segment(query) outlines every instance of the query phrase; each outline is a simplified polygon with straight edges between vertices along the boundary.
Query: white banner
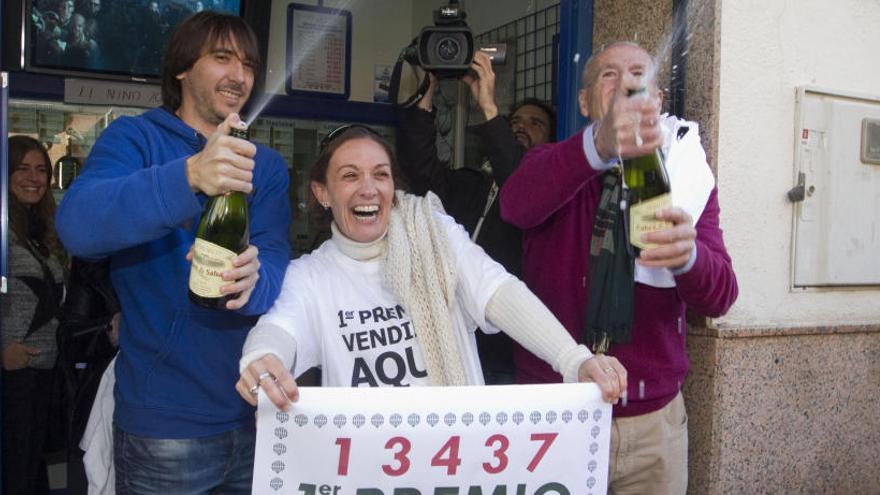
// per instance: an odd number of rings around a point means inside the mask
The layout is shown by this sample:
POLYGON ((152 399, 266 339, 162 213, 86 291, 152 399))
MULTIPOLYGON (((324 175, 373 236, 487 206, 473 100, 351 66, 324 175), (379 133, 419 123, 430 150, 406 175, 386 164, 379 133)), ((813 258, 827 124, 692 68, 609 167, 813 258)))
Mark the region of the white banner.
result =
POLYGON ((301 388, 300 400, 286 412, 279 411, 261 391, 258 415, 253 494, 276 493, 303 495, 574 495, 606 493, 612 406, 602 401, 598 387, 593 384, 560 384, 474 387, 354 388, 301 388))

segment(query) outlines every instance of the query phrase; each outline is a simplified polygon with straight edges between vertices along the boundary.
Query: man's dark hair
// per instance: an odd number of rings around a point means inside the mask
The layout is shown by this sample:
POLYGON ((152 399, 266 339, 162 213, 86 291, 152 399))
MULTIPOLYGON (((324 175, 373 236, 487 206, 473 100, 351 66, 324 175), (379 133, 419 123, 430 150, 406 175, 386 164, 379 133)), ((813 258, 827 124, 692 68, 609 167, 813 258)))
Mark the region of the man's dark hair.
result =
POLYGON ((512 117, 514 113, 524 106, 528 105, 540 108, 548 117, 548 142, 556 142, 556 113, 554 108, 549 104, 536 98, 529 97, 514 104, 510 110, 509 117, 512 117))
POLYGON ((246 59, 242 61, 252 67, 255 79, 255 88, 261 73, 261 60, 256 36, 253 30, 241 17, 213 11, 203 11, 188 18, 177 27, 168 39, 162 62, 161 79, 161 88, 163 105, 172 110, 177 110, 181 103, 181 85, 176 76, 192 68, 199 58, 220 43, 234 40, 246 59))

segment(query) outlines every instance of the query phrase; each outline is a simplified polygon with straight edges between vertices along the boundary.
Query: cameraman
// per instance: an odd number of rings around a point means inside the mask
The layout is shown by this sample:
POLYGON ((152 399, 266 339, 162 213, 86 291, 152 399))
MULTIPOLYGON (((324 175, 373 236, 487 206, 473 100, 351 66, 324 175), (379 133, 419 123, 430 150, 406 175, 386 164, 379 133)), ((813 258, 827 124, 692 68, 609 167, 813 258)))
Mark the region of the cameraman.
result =
MULTIPOLYGON (((438 158, 432 98, 437 86, 437 78, 431 73, 429 88, 415 106, 400 111, 399 122, 398 156, 401 169, 413 192, 419 195, 431 191, 438 195, 448 213, 469 232, 473 240, 483 248, 488 255, 503 265, 506 270, 517 277, 521 276, 522 238, 520 230, 501 221, 497 197, 498 191, 517 166, 525 152, 532 147, 552 140, 555 136, 555 113, 551 107, 538 100, 526 100, 515 105, 509 122, 499 115, 495 99, 495 75, 488 55, 477 50, 470 65, 477 77, 465 75, 462 80, 469 85, 472 95, 484 114, 486 121, 471 128, 481 140, 488 158, 479 169, 467 167, 452 169, 438 158)), ((511 341, 506 335, 477 332, 477 341, 486 384, 514 383, 511 341)))

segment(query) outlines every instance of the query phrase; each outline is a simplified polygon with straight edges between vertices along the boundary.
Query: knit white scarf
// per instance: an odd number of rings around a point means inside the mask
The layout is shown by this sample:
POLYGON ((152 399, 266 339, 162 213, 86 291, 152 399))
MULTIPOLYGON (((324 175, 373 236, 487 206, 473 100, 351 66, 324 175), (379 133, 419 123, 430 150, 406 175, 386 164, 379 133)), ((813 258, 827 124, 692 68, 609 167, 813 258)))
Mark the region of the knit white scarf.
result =
POLYGON ((436 221, 435 212, 444 212, 439 198, 430 191, 424 198, 397 191, 396 196, 397 204, 391 212, 387 237, 388 246, 384 278, 385 285, 398 299, 410 316, 416 332, 430 380, 433 385, 466 385, 463 361, 463 350, 459 348, 449 317, 454 300, 457 280, 455 263, 443 227, 436 221))

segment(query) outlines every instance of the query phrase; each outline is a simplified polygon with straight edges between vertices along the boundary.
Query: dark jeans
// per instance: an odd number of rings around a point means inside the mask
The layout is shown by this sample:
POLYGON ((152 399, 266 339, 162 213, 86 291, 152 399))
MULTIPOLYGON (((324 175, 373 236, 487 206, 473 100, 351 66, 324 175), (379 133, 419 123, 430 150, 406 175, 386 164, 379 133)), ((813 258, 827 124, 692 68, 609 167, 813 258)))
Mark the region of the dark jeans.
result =
POLYGON ((208 437, 185 439, 162 439, 141 437, 127 433, 114 426, 114 457, 116 476, 116 495, 143 494, 171 495, 222 494, 251 494, 255 439, 255 429, 252 424, 240 429, 208 437))
POLYGON ((4 494, 36 494, 40 495, 49 493, 47 469, 44 458, 50 410, 51 395, 56 389, 53 385, 54 371, 29 368, 24 368, 19 370, 3 371, 2 396, 2 436, 2 488, 4 494))

